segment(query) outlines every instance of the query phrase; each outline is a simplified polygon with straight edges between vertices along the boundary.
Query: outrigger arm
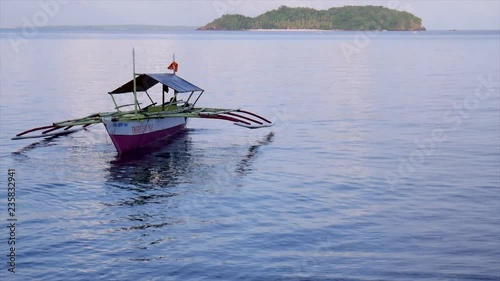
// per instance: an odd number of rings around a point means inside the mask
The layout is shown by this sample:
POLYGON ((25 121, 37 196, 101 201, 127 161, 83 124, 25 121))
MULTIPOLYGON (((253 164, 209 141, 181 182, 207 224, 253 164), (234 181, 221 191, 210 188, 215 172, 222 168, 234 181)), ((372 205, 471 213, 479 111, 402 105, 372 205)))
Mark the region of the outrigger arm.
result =
POLYGON ((58 122, 51 125, 33 128, 20 133, 15 136, 12 140, 17 140, 34 138, 38 138, 51 137, 70 134, 80 130, 88 127, 93 124, 102 123, 102 118, 108 116, 112 116, 121 113, 119 112, 104 112, 90 115, 86 117, 75 119, 58 122), (39 135, 34 135, 29 133, 31 133, 43 130, 39 135), (82 126, 78 128, 72 128, 75 126, 82 126), (64 131, 53 132, 62 129, 64 131))
POLYGON ((57 122, 51 125, 33 128, 17 134, 12 140, 19 140, 23 139, 51 137, 70 134, 77 131, 84 129, 94 124, 103 123, 102 118, 108 118, 125 121, 138 121, 157 118, 170 118, 177 117, 194 118, 215 119, 233 122, 235 125, 251 129, 270 127, 274 125, 274 123, 263 117, 249 111, 238 109, 204 108, 181 107, 177 110, 171 111, 149 112, 146 110, 142 110, 135 114, 135 110, 123 112, 119 111, 115 112, 107 112, 97 113, 81 118, 57 122), (32 133, 42 131, 39 135, 32 133), (72 128, 76 126, 82 126, 78 128, 72 128))

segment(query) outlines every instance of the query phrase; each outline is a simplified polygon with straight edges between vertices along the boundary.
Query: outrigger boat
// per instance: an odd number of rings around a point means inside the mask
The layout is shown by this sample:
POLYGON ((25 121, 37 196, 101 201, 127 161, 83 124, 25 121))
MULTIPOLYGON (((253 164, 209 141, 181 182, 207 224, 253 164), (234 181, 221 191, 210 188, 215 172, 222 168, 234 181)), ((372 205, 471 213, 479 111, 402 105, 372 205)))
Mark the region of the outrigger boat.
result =
POLYGON ((252 129, 269 127, 274 124, 267 119, 254 113, 240 109, 208 108, 195 106, 205 90, 177 76, 178 64, 174 60, 167 69, 172 69, 174 73, 135 74, 135 55, 133 51, 133 79, 109 93, 117 111, 97 113, 81 118, 57 122, 50 125, 27 130, 16 135, 12 140, 16 140, 32 138, 43 138, 69 134, 99 123, 103 123, 117 151, 121 154, 147 145, 156 141, 173 135, 185 129, 189 118, 199 118, 214 119, 230 121, 239 126, 252 129), (162 84, 162 100, 160 104, 154 102, 147 90, 158 84, 162 84), (114 96, 132 92, 135 100, 130 104, 118 105, 114 96), (137 98, 137 92, 145 92, 152 104, 141 108, 137 98), (174 95, 166 102, 166 95, 172 89, 174 95), (178 100, 178 94, 188 95, 186 100, 178 100), (126 106, 134 106, 134 110, 122 111, 126 106))

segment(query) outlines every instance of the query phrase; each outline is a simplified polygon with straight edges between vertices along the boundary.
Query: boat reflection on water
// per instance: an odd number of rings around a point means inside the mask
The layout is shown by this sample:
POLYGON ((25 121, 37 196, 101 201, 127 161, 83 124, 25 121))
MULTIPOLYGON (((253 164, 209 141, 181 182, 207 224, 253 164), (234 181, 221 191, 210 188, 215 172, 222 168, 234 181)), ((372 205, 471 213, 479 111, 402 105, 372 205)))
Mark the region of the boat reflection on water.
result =
POLYGON ((189 170, 192 166, 191 143, 187 130, 177 134, 172 138, 165 140, 160 140, 146 147, 137 149, 126 154, 116 156, 116 159, 110 162, 108 181, 113 184, 134 189, 141 188, 168 187, 177 185, 185 174, 189 174, 189 170))
POLYGON ((13 152, 12 153, 13 156, 23 156, 27 157, 27 153, 35 149, 40 148, 53 146, 57 144, 56 141, 61 139, 65 137, 63 136, 52 136, 44 139, 42 139, 38 141, 25 146, 18 150, 13 152))
POLYGON ((168 140, 159 141, 152 145, 127 154, 120 155, 110 162, 107 178, 108 196, 105 204, 112 213, 112 217, 119 218, 113 222, 112 232, 123 231, 136 233, 145 244, 153 244, 168 239, 167 234, 161 231, 151 236, 151 228, 156 229, 178 224, 182 224, 199 215, 198 212, 211 196, 223 195, 235 191, 235 181, 239 181, 252 170, 252 166, 261 146, 269 144, 273 141, 274 133, 269 133, 249 145, 248 151, 242 150, 242 146, 238 145, 225 146, 211 143, 207 149, 206 142, 200 141, 198 137, 203 137, 205 130, 189 129, 168 140))
POLYGON ((255 157, 257 154, 261 146, 270 144, 273 140, 274 136, 274 132, 269 132, 264 138, 260 140, 254 145, 250 146, 250 147, 246 156, 240 161, 236 167, 236 171, 241 175, 246 175, 251 169, 252 162, 255 157))
POLYGON ((274 133, 270 132, 248 148, 246 154, 228 152, 228 148, 222 148, 218 151, 211 150, 207 151, 203 147, 193 144, 190 134, 195 133, 200 130, 188 129, 167 140, 159 141, 147 147, 122 155, 117 155, 115 160, 110 162, 108 180, 109 185, 122 189, 135 191, 136 198, 130 198, 120 203, 133 205, 138 204, 146 204, 158 201, 158 196, 175 196, 179 192, 183 192, 182 187, 191 188, 195 186, 206 186, 212 182, 217 183, 221 189, 220 182, 213 182, 223 178, 240 178, 252 171, 252 164, 261 146, 269 144, 273 141, 274 133), (144 195, 153 191, 155 195, 149 197, 144 195))

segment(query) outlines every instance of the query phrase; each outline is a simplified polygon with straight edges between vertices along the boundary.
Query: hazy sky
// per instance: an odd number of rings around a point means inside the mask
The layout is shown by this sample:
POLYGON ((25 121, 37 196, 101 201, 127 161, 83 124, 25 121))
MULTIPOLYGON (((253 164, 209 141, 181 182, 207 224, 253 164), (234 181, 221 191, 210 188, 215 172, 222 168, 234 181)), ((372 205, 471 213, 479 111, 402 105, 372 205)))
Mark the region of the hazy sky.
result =
POLYGON ((56 25, 102 25, 125 24, 164 25, 178 25, 201 26, 226 13, 237 13, 249 16, 255 16, 269 10, 277 8, 281 5, 308 7, 319 9, 349 5, 378 5, 410 12, 422 18, 424 26, 432 30, 463 29, 500 29, 500 0, 370 0, 264 0, 148 0, 144 1, 136 0, 45 0, 0 0, 0 27, 7 27, 39 26, 56 25))

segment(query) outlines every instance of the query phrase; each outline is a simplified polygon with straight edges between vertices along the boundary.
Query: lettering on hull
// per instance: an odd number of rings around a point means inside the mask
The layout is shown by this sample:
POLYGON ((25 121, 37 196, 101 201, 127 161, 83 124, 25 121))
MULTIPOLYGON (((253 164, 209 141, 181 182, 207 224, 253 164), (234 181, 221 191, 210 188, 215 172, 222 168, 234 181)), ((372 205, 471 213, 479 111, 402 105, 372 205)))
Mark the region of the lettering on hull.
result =
POLYGON ((132 134, 134 135, 147 133, 155 131, 154 130, 154 125, 152 124, 145 124, 147 125, 133 126, 132 127, 132 134))

